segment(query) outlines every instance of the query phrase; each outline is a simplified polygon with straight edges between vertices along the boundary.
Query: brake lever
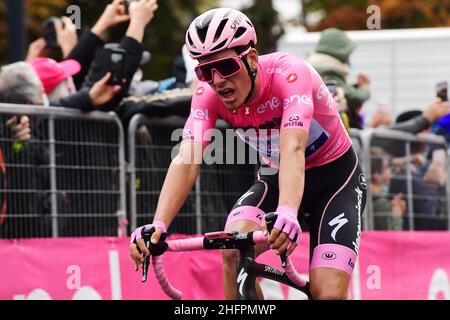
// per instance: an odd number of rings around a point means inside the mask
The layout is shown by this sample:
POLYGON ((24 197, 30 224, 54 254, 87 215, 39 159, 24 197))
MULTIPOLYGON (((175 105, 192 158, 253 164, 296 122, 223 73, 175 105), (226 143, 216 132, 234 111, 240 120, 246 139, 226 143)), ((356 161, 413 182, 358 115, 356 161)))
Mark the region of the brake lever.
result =
MULTIPOLYGON (((154 226, 150 227, 147 226, 142 229, 141 234, 147 248, 148 249, 150 250, 151 241, 150 243, 151 235, 155 232, 155 228, 153 227, 154 226)), ((148 269, 148 268, 150 264, 150 255, 144 257, 144 260, 142 270, 142 275, 141 282, 143 282, 143 283, 147 281, 148 269)))
MULTIPOLYGON (((265 215, 265 219, 267 228, 270 234, 275 224, 277 217, 278 216, 274 213, 272 212, 265 215)), ((280 256, 282 267, 285 268, 287 264, 287 258, 285 253, 281 253, 280 256)))
POLYGON ((167 237, 167 233, 162 233, 161 237, 157 244, 152 244, 150 240, 152 235, 156 230, 154 226, 147 226, 142 229, 141 234, 147 248, 150 252, 150 255, 144 257, 143 268, 141 282, 146 282, 148 273, 148 268, 150 264, 150 256, 157 256, 161 255, 168 249, 168 245, 165 241, 167 237))

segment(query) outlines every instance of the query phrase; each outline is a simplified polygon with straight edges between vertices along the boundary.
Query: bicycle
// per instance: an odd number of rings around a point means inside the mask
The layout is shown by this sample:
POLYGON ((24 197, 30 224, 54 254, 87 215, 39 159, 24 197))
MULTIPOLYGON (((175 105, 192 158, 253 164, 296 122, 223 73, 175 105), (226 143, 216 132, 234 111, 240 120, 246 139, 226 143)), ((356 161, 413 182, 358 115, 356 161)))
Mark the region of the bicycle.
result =
MULTIPOLYGON (((162 255, 167 251, 181 252, 185 251, 227 249, 238 249, 240 254, 237 266, 237 300, 258 300, 255 283, 257 277, 261 277, 282 283, 303 292, 307 296, 309 300, 312 300, 309 283, 307 279, 296 271, 290 259, 281 255, 283 270, 264 264, 259 263, 255 261, 253 245, 267 243, 267 238, 262 231, 255 231, 244 233, 227 233, 222 231, 207 233, 202 237, 191 238, 175 240, 166 240, 166 234, 163 235, 158 243, 154 245, 150 241, 151 236, 156 229, 152 226, 148 226, 142 229, 142 236, 151 255, 145 257, 142 270, 142 282, 146 282, 150 263, 150 256, 152 257, 153 268, 157 281, 164 293, 174 300, 178 300, 182 298, 182 292, 172 286, 166 275, 162 259, 162 255)), ((266 222, 269 231, 272 229, 276 218, 276 214, 270 213, 266 215, 266 222)))

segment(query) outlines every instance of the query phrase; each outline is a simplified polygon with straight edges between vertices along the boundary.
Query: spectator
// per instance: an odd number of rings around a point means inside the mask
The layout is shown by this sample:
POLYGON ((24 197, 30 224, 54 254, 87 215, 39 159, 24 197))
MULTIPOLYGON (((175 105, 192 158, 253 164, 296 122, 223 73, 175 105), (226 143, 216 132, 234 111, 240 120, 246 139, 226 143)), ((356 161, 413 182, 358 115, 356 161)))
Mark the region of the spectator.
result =
MULTIPOLYGON (((436 120, 447 114, 450 114, 450 105, 448 102, 444 102, 438 98, 423 111, 417 110, 412 110, 401 113, 397 116, 396 123, 386 128, 387 129, 406 132, 408 133, 415 134, 431 132, 431 127, 436 120)), ((372 145, 381 147, 395 157, 403 157, 405 154, 404 142, 390 139, 374 138, 372 145)), ((414 153, 419 149, 424 149, 423 145, 416 143, 411 144, 412 149, 412 153, 414 153)))
MULTIPOLYGON (((21 145, 31 139, 31 135, 29 118, 26 116, 16 117, 18 116, 13 116, 7 120, 5 124, 9 129, 9 135, 3 130, 3 123, 0 127, 0 131, 3 137, 7 139, 10 134, 12 140, 15 142, 12 145, 14 150, 15 143, 21 143, 17 145, 21 145)), ((3 190, 0 194, 0 226, 4 225, 6 213, 8 208, 7 191, 9 183, 7 182, 7 178, 8 174, 7 169, 5 162, 8 163, 8 155, 12 153, 10 151, 4 152, 5 145, 0 145, 0 188, 3 190)))
MULTIPOLYGON (((56 36, 56 41, 61 49, 63 59, 66 59, 77 43, 78 39, 76 27, 68 17, 64 16, 59 19, 54 19, 54 24, 56 36)), ((27 55, 24 61, 29 62, 36 58, 43 57, 49 50, 46 43, 45 39, 41 37, 34 41, 29 45, 27 55)))
MULTIPOLYGON (((114 26, 130 20, 130 16, 125 13, 125 9, 121 0, 115 0, 108 4, 102 14, 90 31, 88 29, 84 31, 76 45, 66 59, 73 59, 78 61, 82 67, 80 72, 74 76, 74 82, 77 88, 80 89, 89 71, 97 50, 102 47, 105 43, 108 29, 114 26)), ((96 81, 92 81, 91 84, 96 81)), ((97 80, 101 78, 100 76, 97 80)))
POLYGON ((186 45, 183 45, 182 50, 182 55, 186 72, 185 81, 187 87, 194 88, 196 87, 198 80, 195 74, 194 70, 197 65, 198 64, 196 60, 191 58, 188 52, 186 45))
POLYGON ((423 112, 419 110, 413 110, 405 112, 397 116, 396 124, 388 128, 390 129, 402 131, 411 133, 416 134, 425 130, 429 129, 437 120, 445 115, 450 114, 450 106, 449 102, 442 101, 440 98, 436 98, 434 102, 429 106, 423 112))
MULTIPOLYGON (((14 162, 32 164, 33 169, 32 173, 24 169, 11 173, 16 177, 10 185, 14 190, 39 190, 31 195, 11 194, 10 203, 16 203, 15 212, 26 214, 41 214, 45 218, 37 219, 36 230, 49 230, 50 224, 49 216, 50 212, 48 190, 51 188, 47 169, 49 164, 48 146, 44 144, 32 144, 25 149, 25 153, 20 153, 20 158, 10 160, 14 162), (26 181, 26 186, 21 182, 26 181)), ((32 66, 25 62, 18 62, 3 67, 0 73, 0 93, 3 102, 12 103, 41 105, 48 106, 49 102, 43 85, 32 66)), ((100 105, 110 100, 120 87, 106 85, 109 73, 90 89, 70 95, 60 100, 61 105, 70 107, 70 103, 76 108, 80 108, 79 102, 87 101, 81 108, 88 108, 92 105, 100 105)), ((44 120, 37 118, 35 126, 35 134, 40 141, 48 141, 48 134, 44 120)), ((64 163, 64 159, 75 158, 71 152, 58 152, 58 163, 64 163)), ((69 134, 66 128, 59 126, 56 130, 56 136, 62 140, 69 134)), ((59 195, 57 201, 64 201, 59 195)))
POLYGON ((392 124, 392 118, 391 114, 387 111, 386 106, 383 104, 379 104, 372 117, 371 121, 369 125, 370 128, 378 128, 380 127, 385 128, 389 128, 392 124))
MULTIPOLYGON (((43 151, 38 145, 22 143, 31 140, 31 119, 26 116, 13 116, 6 123, 6 127, 11 130, 1 130, 6 139, 10 138, 13 142, 10 146, 5 144, 1 146, 4 163, 20 164, 25 165, 20 170, 16 168, 6 171, 6 165, 2 179, 7 182, 8 193, 3 195, 3 203, 6 209, 2 210, 2 219, 3 225, 1 231, 4 236, 20 237, 37 235, 37 233, 30 234, 17 229, 14 225, 14 220, 4 220, 6 215, 13 212, 18 216, 23 215, 40 214, 45 212, 45 196, 43 190, 48 190, 47 181, 43 176, 42 165, 48 165, 43 156, 43 151), (34 189, 32 194, 19 191, 34 189), (32 163, 32 170, 28 169, 32 163)), ((45 103, 45 94, 41 82, 33 69, 27 62, 19 62, 4 66, 0 69, 0 102, 11 103, 41 105, 45 103)), ((50 220, 26 217, 27 223, 37 232, 49 225, 50 220)), ((17 109, 18 114, 21 109, 17 109)))
POLYGON ((46 46, 46 43, 44 38, 38 38, 38 39, 34 41, 29 45, 27 55, 25 59, 25 62, 29 62, 34 59, 40 57, 44 54, 46 46))
POLYGON ((76 27, 68 17, 64 16, 54 22, 54 25, 56 33, 56 39, 61 49, 63 59, 66 59, 72 51, 76 45, 78 41, 78 35, 77 37, 76 27))
POLYGON ((436 192, 439 198, 438 202, 439 204, 439 216, 434 221, 430 221, 433 229, 444 230, 448 227, 446 222, 447 216, 447 195, 446 191, 447 173, 446 167, 447 165, 446 155, 446 151, 442 149, 437 149, 432 152, 431 161, 424 175, 424 181, 430 189, 436 192))
MULTIPOLYGON (((143 38, 146 26, 153 19, 154 13, 158 7, 155 0, 140 0, 129 3, 129 16, 127 16, 130 21, 125 36, 117 46, 127 52, 124 69, 125 76, 125 80, 121 94, 115 99, 115 103, 112 103, 109 109, 112 110, 128 92, 128 90, 134 75, 138 69, 141 62, 144 49, 142 45, 143 38)), ((109 58, 109 51, 100 49, 96 53, 88 74, 83 85, 85 87, 90 87, 92 83, 104 76, 109 71, 110 65, 108 64, 109 58)), ((104 13, 92 30, 94 34, 101 34, 108 25, 107 20, 103 18, 111 16, 110 20, 114 21, 113 16, 122 12, 123 8, 120 1, 115 0, 112 4, 108 6, 104 13), (110 11, 115 7, 115 11, 110 11)), ((97 35, 96 41, 102 41, 97 35)), ((107 44, 110 48, 113 44, 107 44)), ((84 51, 79 51, 80 55, 84 51)))
POLYGON ((29 61, 38 75, 44 87, 44 90, 51 102, 55 102, 76 92, 76 89, 73 81, 72 76, 78 73, 81 69, 80 64, 75 60, 71 59, 63 61, 59 63, 50 58, 36 58, 29 61))
MULTIPOLYGON (((3 101, 7 103, 29 104, 49 106, 48 98, 45 92, 45 87, 50 88, 53 86, 52 81, 48 82, 44 86, 36 72, 32 66, 25 62, 17 62, 3 67, 0 78, 0 91, 3 101)), ((78 108, 85 111, 91 111, 96 106, 100 106, 110 101, 116 94, 121 89, 120 86, 112 86, 107 84, 110 75, 108 72, 104 77, 94 84, 92 88, 83 90, 67 96, 52 104, 70 108, 78 108)))
POLYGON ((308 61, 319 73, 325 82, 332 81, 336 81, 337 86, 344 88, 348 109, 345 111, 349 119, 350 127, 355 128, 362 129, 363 123, 361 112, 363 103, 369 99, 370 95, 369 87, 370 81, 369 77, 364 74, 358 74, 356 84, 351 85, 347 83, 347 78, 350 72, 349 57, 357 45, 347 36, 345 32, 335 28, 329 28, 322 32, 314 53, 309 56, 308 61))
POLYGON ((0 94, 4 103, 29 104, 42 105, 46 99, 43 86, 39 78, 33 68, 27 62, 17 62, 2 67, 0 73, 0 94))
MULTIPOLYGON (((412 198, 412 207, 408 207, 408 202, 406 202, 406 212, 413 214, 414 230, 431 230, 435 229, 435 225, 439 214, 439 197, 437 190, 429 188, 422 175, 420 169, 425 164, 425 158, 423 154, 415 152, 417 153, 412 154, 410 159, 404 159, 400 162, 399 171, 395 174, 391 180, 389 191, 390 194, 401 194, 408 195, 408 189, 407 184, 409 177, 411 177, 412 187, 412 194, 409 194, 412 198), (410 176, 407 172, 407 166, 402 164, 410 162, 410 176)), ((403 223, 404 229, 409 229, 412 227, 409 223, 409 216, 404 219, 403 223)))
POLYGON ((375 147, 371 149, 371 194, 373 202, 374 226, 375 230, 402 230, 403 226, 403 221, 402 217, 406 211, 406 204, 402 194, 397 194, 393 197, 390 196, 389 191, 389 187, 392 176, 390 157, 383 149, 375 147))

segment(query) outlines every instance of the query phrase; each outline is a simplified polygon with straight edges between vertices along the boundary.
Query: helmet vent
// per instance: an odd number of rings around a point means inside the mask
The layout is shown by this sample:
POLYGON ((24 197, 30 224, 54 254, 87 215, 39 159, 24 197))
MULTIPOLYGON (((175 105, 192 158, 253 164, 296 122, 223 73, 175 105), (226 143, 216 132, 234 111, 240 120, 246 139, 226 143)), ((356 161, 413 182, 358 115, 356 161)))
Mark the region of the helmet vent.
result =
POLYGON ((221 42, 221 43, 210 50, 211 52, 212 50, 212 52, 217 50, 225 46, 226 43, 228 39, 225 40, 221 42))
POLYGON ((190 45, 194 48, 196 48, 194 43, 189 33, 188 34, 188 40, 190 45))
POLYGON ((208 32, 208 27, 203 27, 205 28, 198 28, 197 30, 197 34, 201 42, 204 43, 206 38, 207 30, 208 32))
POLYGON ((240 37, 245 33, 246 29, 243 27, 239 27, 234 36, 235 40, 236 39, 240 37))
POLYGON ((223 31, 225 26, 228 21, 228 19, 223 19, 216 30, 216 32, 214 36, 214 42, 216 42, 220 37, 223 31))

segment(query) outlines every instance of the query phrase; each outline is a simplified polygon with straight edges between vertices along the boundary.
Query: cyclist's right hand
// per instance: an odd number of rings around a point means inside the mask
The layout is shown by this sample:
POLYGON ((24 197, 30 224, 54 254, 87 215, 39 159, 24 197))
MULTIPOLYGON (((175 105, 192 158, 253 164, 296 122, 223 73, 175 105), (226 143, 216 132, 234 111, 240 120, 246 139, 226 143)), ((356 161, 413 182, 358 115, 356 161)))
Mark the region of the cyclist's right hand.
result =
POLYGON ((142 239, 141 232, 143 228, 147 226, 151 226, 151 224, 141 226, 136 229, 131 235, 130 248, 130 255, 132 259, 133 263, 134 270, 137 271, 140 265, 141 269, 144 261, 144 255, 148 256, 150 253, 148 249, 145 244, 144 239, 142 239))
POLYGON ((137 271, 139 267, 142 267, 144 260, 144 256, 149 256, 150 252, 146 246, 141 234, 144 227, 151 226, 155 226, 155 231, 152 236, 151 239, 152 244, 157 244, 161 237, 163 233, 167 233, 167 228, 164 222, 156 220, 151 224, 145 225, 137 228, 131 235, 130 250, 130 255, 133 261, 133 266, 135 271, 137 271))

